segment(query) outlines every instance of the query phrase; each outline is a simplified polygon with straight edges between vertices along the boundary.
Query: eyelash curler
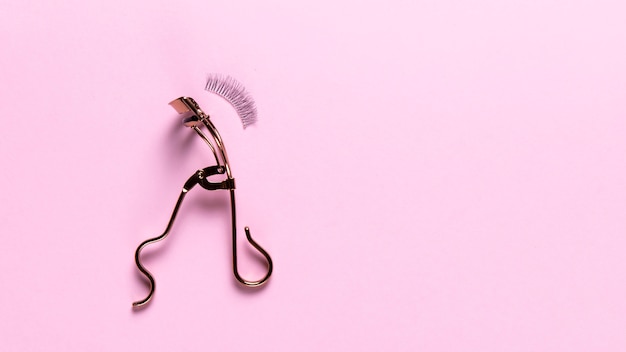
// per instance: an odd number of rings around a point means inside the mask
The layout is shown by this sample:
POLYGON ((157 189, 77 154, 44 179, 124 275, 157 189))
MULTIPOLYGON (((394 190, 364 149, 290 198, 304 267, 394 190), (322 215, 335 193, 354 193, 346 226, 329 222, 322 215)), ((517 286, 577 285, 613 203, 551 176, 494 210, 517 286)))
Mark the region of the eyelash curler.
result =
MULTIPOLYGON (((247 241, 261 254, 265 257, 267 264, 267 271, 264 277, 256 281, 245 280, 238 272, 235 191, 235 181, 232 175, 226 151, 221 136, 211 121, 209 115, 203 112, 194 99, 187 97, 181 97, 169 103, 178 113, 183 115, 183 124, 193 129, 210 148, 216 161, 216 165, 197 170, 185 183, 176 203, 172 214, 165 230, 162 235, 143 241, 135 251, 135 260, 138 270, 147 278, 149 285, 149 292, 147 297, 132 304, 133 308, 141 308, 151 300, 155 290, 155 281, 152 275, 141 263, 141 251, 147 246, 165 239, 170 232, 180 207, 186 195, 194 186, 199 185, 203 188, 210 191, 223 190, 229 191, 230 195, 232 230, 232 249, 233 273, 237 281, 248 287, 257 287, 265 284, 273 272, 273 264, 270 256, 251 236, 249 227, 244 228, 247 241), (220 182, 209 182, 208 177, 216 175, 225 175, 225 179, 220 182), (202 125, 208 130, 211 139, 201 130, 202 125), (211 141, 215 142, 215 147, 211 141)), ((256 121, 256 109, 252 99, 238 82, 229 77, 224 78, 217 76, 209 77, 205 89, 221 96, 231 103, 241 118, 244 128, 256 121)))

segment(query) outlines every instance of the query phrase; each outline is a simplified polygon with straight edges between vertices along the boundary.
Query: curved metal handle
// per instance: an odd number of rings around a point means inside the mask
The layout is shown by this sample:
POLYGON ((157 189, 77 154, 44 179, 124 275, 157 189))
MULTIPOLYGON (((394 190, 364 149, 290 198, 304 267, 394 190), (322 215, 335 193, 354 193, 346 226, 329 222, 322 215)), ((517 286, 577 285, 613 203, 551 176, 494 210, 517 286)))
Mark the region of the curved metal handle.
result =
POLYGON ((239 273, 238 269, 237 250, 237 239, 235 198, 234 189, 230 189, 231 207, 232 231, 232 242, 233 274, 237 280, 244 285, 250 287, 257 287, 265 284, 272 274, 273 268, 273 262, 268 252, 259 245, 251 236, 249 227, 245 227, 246 240, 264 257, 267 263, 267 271, 264 277, 258 280, 252 281, 244 279, 239 273))
POLYGON ((149 283, 149 293, 145 298, 132 303, 132 308, 140 308, 148 303, 151 299, 155 290, 155 281, 152 275, 143 265, 140 258, 141 252, 146 246, 160 241, 166 238, 169 233, 174 222, 181 204, 189 189, 184 188, 179 197, 175 206, 172 214, 164 233, 159 236, 143 241, 138 247, 135 252, 135 262, 138 269, 147 279, 149 283))
MULTIPOLYGON (((273 263, 271 258, 267 251, 262 248, 251 236, 249 227, 246 226, 244 230, 248 241, 255 249, 265 257, 267 264, 267 272, 265 276, 261 279, 256 281, 250 281, 242 278, 238 271, 236 241, 233 242, 233 272, 236 279, 241 283, 249 287, 257 287, 263 285, 270 277, 272 273, 273 269, 273 263)), ((236 239, 236 230, 237 229, 233 228, 233 238, 236 239)))

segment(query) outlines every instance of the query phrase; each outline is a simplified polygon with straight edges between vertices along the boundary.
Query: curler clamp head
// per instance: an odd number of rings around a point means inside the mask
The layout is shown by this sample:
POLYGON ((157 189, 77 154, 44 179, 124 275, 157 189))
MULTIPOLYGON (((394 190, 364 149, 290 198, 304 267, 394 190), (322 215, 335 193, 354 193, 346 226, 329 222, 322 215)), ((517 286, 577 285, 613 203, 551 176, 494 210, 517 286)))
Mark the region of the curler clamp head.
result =
POLYGON ((209 116, 203 112, 193 98, 187 97, 180 97, 170 102, 169 105, 173 107, 179 114, 183 114, 184 116, 182 120, 183 124, 188 127, 194 127, 202 123, 203 118, 208 120, 209 116))

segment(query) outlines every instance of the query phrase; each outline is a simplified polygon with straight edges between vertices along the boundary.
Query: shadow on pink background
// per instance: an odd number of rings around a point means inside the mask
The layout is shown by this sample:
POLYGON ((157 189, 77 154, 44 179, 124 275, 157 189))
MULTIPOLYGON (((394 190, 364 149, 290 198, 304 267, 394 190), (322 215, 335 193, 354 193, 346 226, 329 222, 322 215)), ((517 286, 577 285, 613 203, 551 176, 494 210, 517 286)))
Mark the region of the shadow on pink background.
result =
MULTIPOLYGON (((626 272, 623 259, 626 248, 626 28, 621 1, 442 1, 342 2, 110 1, 3 2, 0 6, 0 76, 2 91, 0 145, 2 163, 0 273, 0 350, 8 351, 626 351, 626 272), (227 193, 192 191, 168 240, 145 251, 146 264, 157 280, 157 292, 148 309, 133 313, 131 303, 148 293, 132 261, 135 248, 142 240, 162 233, 182 184, 196 169, 209 165, 209 151, 166 103, 182 95, 194 96, 213 118, 226 143, 238 188, 238 232, 246 225, 275 260, 275 274, 266 288, 251 292, 238 286, 231 274, 230 231, 227 193), (202 90, 207 73, 228 73, 244 83, 257 101, 260 122, 244 131, 229 105, 202 90)), ((242 241, 242 273, 251 278, 262 276, 263 268, 242 241)))

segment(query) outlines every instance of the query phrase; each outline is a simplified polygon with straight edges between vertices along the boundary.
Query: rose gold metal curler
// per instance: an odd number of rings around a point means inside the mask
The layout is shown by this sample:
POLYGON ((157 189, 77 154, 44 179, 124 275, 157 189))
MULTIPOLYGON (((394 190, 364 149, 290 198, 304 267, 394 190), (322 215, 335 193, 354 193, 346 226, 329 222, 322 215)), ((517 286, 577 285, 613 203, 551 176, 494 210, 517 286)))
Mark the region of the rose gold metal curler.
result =
MULTIPOLYGON (((237 230, 235 196, 235 183, 221 136, 207 114, 203 112, 194 99, 187 97, 181 97, 169 103, 179 114, 183 114, 183 124, 193 129, 206 143, 211 149, 217 165, 198 170, 185 183, 176 203, 172 214, 165 230, 161 235, 144 241, 137 248, 135 254, 135 262, 140 272, 147 278, 149 285, 149 292, 147 297, 133 303, 133 308, 139 308, 144 306, 152 299, 155 289, 155 281, 152 275, 141 263, 141 251, 147 246, 165 239, 169 233, 175 220, 180 207, 186 195, 197 184, 207 190, 228 190, 230 195, 232 230, 232 257, 233 273, 237 281, 248 287, 257 287, 265 284, 273 272, 273 264, 270 255, 252 238, 248 227, 244 228, 247 241, 267 260, 267 271, 264 277, 255 281, 244 279, 239 273, 237 255, 237 230), (210 182, 208 178, 214 175, 225 175, 225 179, 220 182, 210 182), (210 138, 201 130, 202 125, 209 131, 210 138)), ((255 113, 248 120, 248 124, 253 122, 256 118, 256 110, 253 102, 245 108, 255 113)), ((212 77, 227 88, 232 86, 232 82, 228 82, 218 77, 212 77)), ((213 82, 213 89, 208 85, 212 82, 210 77, 206 89, 213 91, 221 86, 213 82)), ((228 95, 216 92, 231 102, 235 106, 236 101, 230 100, 228 95)), ((241 117, 245 127, 247 122, 241 117)))

